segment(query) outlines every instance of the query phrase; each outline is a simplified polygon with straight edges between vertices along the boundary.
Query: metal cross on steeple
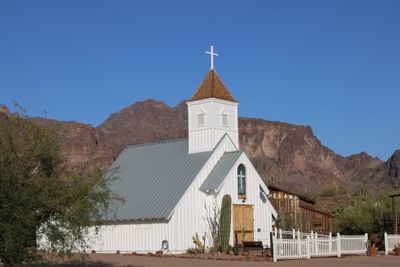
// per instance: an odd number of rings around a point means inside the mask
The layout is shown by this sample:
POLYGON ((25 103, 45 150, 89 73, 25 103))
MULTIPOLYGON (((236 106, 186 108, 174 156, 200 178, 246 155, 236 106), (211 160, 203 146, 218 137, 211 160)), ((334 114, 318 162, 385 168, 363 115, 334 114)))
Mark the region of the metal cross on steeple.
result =
POLYGON ((205 53, 210 55, 211 63, 211 68, 209 69, 214 69, 214 56, 219 56, 218 54, 214 53, 213 45, 211 45, 209 53, 207 50, 205 53))

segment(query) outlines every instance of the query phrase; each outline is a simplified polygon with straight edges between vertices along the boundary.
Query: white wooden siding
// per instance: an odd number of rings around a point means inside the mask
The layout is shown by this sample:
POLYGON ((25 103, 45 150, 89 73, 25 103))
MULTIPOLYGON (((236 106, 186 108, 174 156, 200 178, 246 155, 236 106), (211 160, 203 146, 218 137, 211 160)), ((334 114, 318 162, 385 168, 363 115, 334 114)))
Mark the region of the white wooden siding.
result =
MULTIPOLYGON (((197 232, 200 237, 209 230, 206 221, 207 216, 205 205, 211 207, 216 199, 216 203, 220 206, 222 201, 222 197, 226 194, 231 195, 233 204, 243 204, 238 198, 237 189, 237 180, 236 171, 239 164, 243 163, 246 168, 246 182, 247 198, 245 204, 249 204, 254 205, 254 236, 255 240, 260 240, 269 245, 269 234, 272 230, 272 207, 269 202, 263 203, 260 197, 260 184, 263 183, 250 161, 244 153, 240 156, 237 162, 226 177, 220 190, 215 197, 212 195, 207 195, 199 190, 200 186, 225 152, 237 149, 227 135, 215 148, 214 152, 189 188, 184 195, 175 209, 169 221, 163 222, 140 222, 123 224, 109 225, 102 226, 98 236, 93 239, 93 245, 88 249, 100 252, 114 252, 118 250, 122 252, 154 252, 161 249, 161 244, 164 239, 168 240, 169 244, 169 248, 172 253, 181 253, 193 246, 192 236, 197 232), (257 228, 261 228, 261 232, 257 232, 257 228)), ((232 222, 231 225, 231 233, 230 242, 233 246, 232 222)), ((210 247, 210 239, 207 237, 206 243, 210 247)), ((265 191, 268 195, 268 189, 263 185, 265 191)))
POLYGON ((212 150, 225 133, 229 134, 236 147, 239 145, 238 138, 238 114, 237 109, 238 103, 236 102, 227 101, 214 98, 202 99, 204 100, 191 101, 187 103, 188 107, 188 127, 189 149, 189 153, 193 153, 212 150), (197 121, 197 114, 205 114, 205 125, 199 126, 197 121), (222 114, 228 115, 228 125, 222 125, 222 114))
MULTIPOLYGON (((264 187, 264 191, 268 194, 268 192, 263 182, 254 168, 247 156, 243 153, 239 158, 234 166, 225 179, 221 188, 218 194, 218 203, 222 203, 222 198, 226 193, 232 196, 232 204, 240 205, 242 204, 253 205, 254 211, 254 239, 261 241, 266 245, 270 243, 270 232, 272 232, 272 215, 273 211, 268 199, 266 203, 263 202, 260 196, 260 185, 264 187), (237 181, 237 169, 240 164, 243 164, 246 168, 246 199, 244 203, 238 198, 237 181), (258 227, 262 231, 257 231, 258 227)), ((233 226, 231 223, 231 234, 230 241, 233 246, 233 226)), ((232 215, 231 222, 233 222, 233 213, 232 215)))

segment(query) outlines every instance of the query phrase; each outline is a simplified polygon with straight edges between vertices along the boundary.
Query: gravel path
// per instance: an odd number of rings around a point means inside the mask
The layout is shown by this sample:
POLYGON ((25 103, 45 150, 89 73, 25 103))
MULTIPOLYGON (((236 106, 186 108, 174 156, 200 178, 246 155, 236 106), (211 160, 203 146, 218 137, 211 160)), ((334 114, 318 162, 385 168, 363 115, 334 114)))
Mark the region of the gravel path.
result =
MULTIPOLYGON (((325 267, 363 267, 367 266, 372 267, 400 267, 400 257, 391 255, 387 256, 382 255, 378 255, 378 257, 356 256, 348 256, 340 258, 316 258, 309 260, 281 261, 276 263, 263 261, 239 261, 217 260, 196 259, 174 258, 167 258, 143 256, 132 256, 109 254, 93 254, 89 256, 89 266, 110 267, 108 266, 129 267, 161 267, 165 266, 184 267, 205 267, 209 266, 222 267, 233 267, 237 266, 244 267, 270 266, 283 267, 304 267, 308 266, 325 267)), ((61 266, 76 266, 73 264, 65 264, 61 266)))

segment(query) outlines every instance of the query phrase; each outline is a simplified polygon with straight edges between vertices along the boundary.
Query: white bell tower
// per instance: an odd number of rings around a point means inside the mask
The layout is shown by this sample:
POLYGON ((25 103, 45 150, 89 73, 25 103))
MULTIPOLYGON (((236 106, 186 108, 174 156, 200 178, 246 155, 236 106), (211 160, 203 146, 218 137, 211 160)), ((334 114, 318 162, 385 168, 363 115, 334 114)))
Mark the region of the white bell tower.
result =
POLYGON ((189 153, 195 153, 209 151, 213 150, 221 138, 226 134, 228 135, 237 148, 239 148, 238 125, 238 103, 229 92, 213 68, 213 56, 219 56, 213 52, 213 46, 209 52, 205 52, 211 55, 211 68, 190 101, 187 102, 188 108, 188 127, 189 153))

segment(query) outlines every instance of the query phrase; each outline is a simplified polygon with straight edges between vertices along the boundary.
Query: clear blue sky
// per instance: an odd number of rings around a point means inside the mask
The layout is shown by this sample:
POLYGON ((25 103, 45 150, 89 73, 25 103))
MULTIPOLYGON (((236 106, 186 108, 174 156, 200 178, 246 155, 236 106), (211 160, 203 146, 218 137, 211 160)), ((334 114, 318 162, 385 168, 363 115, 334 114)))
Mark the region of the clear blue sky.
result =
POLYGON ((343 156, 364 151, 386 160, 400 144, 400 0, 355 1, 347 0, 325 1, 321 0, 311 1, 102 1, 0 1, 0 102, 12 108, 12 98, 27 108, 31 116, 43 116, 45 109, 48 118, 79 121, 97 126, 111 114, 138 101, 150 98, 164 101, 173 107, 182 100, 190 98, 209 69, 209 57, 203 53, 213 44, 220 55, 216 60, 215 68, 231 92, 241 103, 239 107, 240 115, 311 126, 322 143, 343 156))

